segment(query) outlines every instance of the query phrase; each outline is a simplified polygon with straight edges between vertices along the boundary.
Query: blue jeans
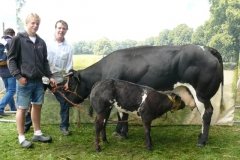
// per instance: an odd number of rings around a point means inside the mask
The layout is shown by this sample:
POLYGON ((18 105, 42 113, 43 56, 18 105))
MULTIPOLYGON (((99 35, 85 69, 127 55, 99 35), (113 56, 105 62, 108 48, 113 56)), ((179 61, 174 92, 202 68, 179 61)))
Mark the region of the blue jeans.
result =
POLYGON ((0 101, 0 112, 4 112, 4 108, 5 108, 8 103, 11 109, 11 111, 16 111, 16 108, 14 99, 14 95, 16 91, 16 81, 15 77, 9 77, 7 78, 2 78, 3 81, 5 86, 6 92, 5 94, 0 101))
MULTIPOLYGON (((68 130, 69 126, 70 126, 69 121, 69 107, 70 107, 68 103, 65 100, 59 93, 55 92, 54 94, 57 100, 60 104, 60 116, 61 118, 60 129, 63 129, 64 128, 68 130)), ((29 128, 32 124, 31 115, 29 114, 27 114, 25 118, 26 118, 25 125, 26 128, 29 128)))
POLYGON ((69 110, 70 106, 62 96, 57 92, 54 93, 54 94, 56 98, 60 104, 60 114, 61 118, 60 129, 63 129, 64 128, 68 130, 69 124, 69 110))
POLYGON ((16 98, 17 107, 23 109, 28 109, 30 105, 29 106, 30 102, 32 104, 41 105, 43 103, 44 99, 44 87, 41 80, 28 80, 27 83, 28 84, 22 85, 18 82, 17 83, 17 100, 16 98))

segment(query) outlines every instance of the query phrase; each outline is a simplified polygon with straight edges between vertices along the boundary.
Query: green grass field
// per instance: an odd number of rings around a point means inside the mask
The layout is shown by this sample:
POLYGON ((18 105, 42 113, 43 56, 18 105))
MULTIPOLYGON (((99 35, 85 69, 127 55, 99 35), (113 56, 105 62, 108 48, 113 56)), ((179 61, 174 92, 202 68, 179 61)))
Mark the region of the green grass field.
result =
MULTIPOLYGON (((15 123, 0 123, 0 160, 84 160, 93 160, 97 159, 106 160, 186 160, 238 160, 240 157, 240 125, 228 126, 211 126, 209 134, 209 142, 205 147, 201 148, 196 147, 197 137, 201 129, 201 125, 155 125, 152 128, 151 133, 154 146, 153 151, 146 151, 144 142, 145 140, 143 127, 140 125, 135 125, 131 124, 129 127, 129 139, 120 139, 112 135, 115 128, 115 123, 107 124, 107 134, 109 143, 105 144, 101 143, 102 151, 99 153, 95 152, 94 143, 95 128, 94 127, 94 119, 88 123, 84 123, 83 119, 89 118, 87 114, 80 109, 80 113, 77 108, 71 108, 70 112, 71 130, 73 135, 65 137, 61 135, 59 131, 59 105, 51 93, 47 91, 45 98, 45 103, 42 112, 42 128, 43 132, 52 136, 54 142, 50 144, 34 143, 34 148, 30 149, 22 149, 18 143, 15 123)), ((74 69, 82 69, 87 67, 103 57, 97 56, 89 56, 82 55, 78 56, 74 56, 74 69)), ((32 129, 26 135, 27 138, 31 138, 33 134, 32 129)), ((82 104, 82 107, 88 107, 87 101, 82 104)), ((9 119, 15 119, 14 114, 6 118, 9 119)))
POLYGON ((103 56, 93 55, 74 55, 73 61, 74 69, 78 70, 79 69, 83 69, 91 65, 100 60, 103 56))
MULTIPOLYGON (((130 125, 129 128, 129 139, 120 139, 112 136, 115 126, 116 125, 108 125, 107 128, 108 144, 101 144, 102 152, 99 153, 95 152, 94 145, 94 124, 83 124, 79 127, 75 124, 71 125, 72 135, 70 136, 62 136, 59 132, 59 126, 54 124, 42 125, 42 130, 53 137, 53 142, 50 144, 38 143, 34 143, 34 148, 30 149, 22 149, 17 142, 16 127, 15 123, 0 123, 0 159, 3 160, 50 160, 92 160, 96 159, 109 160, 170 160, 238 160, 240 156, 240 145, 239 134, 240 130, 239 126, 212 126, 210 131, 209 142, 204 148, 200 148, 196 147, 197 136, 200 130, 201 126, 193 126, 189 125, 185 126, 177 125, 167 125, 152 127, 152 138, 154 145, 153 151, 145 150, 143 127, 130 125)), ((32 137, 32 129, 26 135, 27 139, 32 137)))

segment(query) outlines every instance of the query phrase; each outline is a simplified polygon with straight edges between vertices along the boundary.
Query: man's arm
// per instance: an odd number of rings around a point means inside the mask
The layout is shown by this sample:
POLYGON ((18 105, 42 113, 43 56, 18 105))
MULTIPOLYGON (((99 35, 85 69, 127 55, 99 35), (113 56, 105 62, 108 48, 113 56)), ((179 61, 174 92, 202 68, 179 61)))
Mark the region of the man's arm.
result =
POLYGON ((19 55, 21 51, 20 38, 16 36, 16 37, 13 38, 10 44, 8 54, 7 52, 8 62, 8 67, 10 71, 11 74, 15 77, 17 78, 15 79, 20 79, 22 77, 20 69, 19 70, 17 63, 18 65, 19 58, 18 60, 19 56, 19 55))

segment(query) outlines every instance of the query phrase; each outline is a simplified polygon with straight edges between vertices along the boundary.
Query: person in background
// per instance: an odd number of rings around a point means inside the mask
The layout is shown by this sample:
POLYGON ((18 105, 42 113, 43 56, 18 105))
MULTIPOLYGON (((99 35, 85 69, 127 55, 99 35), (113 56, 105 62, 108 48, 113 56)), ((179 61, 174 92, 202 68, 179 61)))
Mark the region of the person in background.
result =
MULTIPOLYGON (((51 71, 56 82, 59 85, 63 84, 64 78, 64 74, 68 73, 70 69, 74 68, 73 67, 73 61, 72 57, 73 57, 71 45, 66 41, 65 36, 68 30, 68 23, 63 20, 58 20, 55 24, 55 32, 53 40, 47 41, 48 59, 50 66, 51 71)), ((60 118, 61 116, 60 129, 61 133, 66 136, 70 135, 69 126, 70 126, 69 119, 69 112, 70 106, 64 98, 57 92, 54 93, 54 94, 56 98, 60 105, 60 118)), ((25 131, 26 133, 29 129, 31 125, 31 120, 29 115, 25 118, 29 120, 25 122, 25 131)), ((64 89, 68 88, 65 83, 64 89)))
POLYGON ((2 46, 1 51, 0 70, 0 75, 2 79, 6 90, 5 94, 0 101, 0 115, 2 116, 6 116, 6 113, 5 115, 4 110, 7 104, 10 106, 11 111, 16 111, 14 96, 14 95, 16 91, 16 78, 11 75, 7 65, 7 51, 9 50, 9 46, 12 39, 15 35, 15 31, 11 28, 7 28, 4 32, 4 34, 0 42, 2 46))
MULTIPOLYGON (((72 57, 73 57, 71 45, 66 41, 65 36, 68 30, 68 23, 63 20, 58 20, 55 24, 55 30, 54 39, 48 42, 47 44, 48 54, 48 58, 50 66, 50 68, 53 74, 54 79, 56 80, 57 84, 59 84, 63 83, 64 77, 65 74, 69 72, 69 70, 73 68, 73 61, 72 57)), ((64 136, 65 134, 66 136, 70 134, 69 127, 69 112, 70 106, 64 98, 57 92, 53 93, 60 104, 60 115, 61 119, 60 126, 60 130, 64 136)), ((64 88, 66 89, 68 88, 65 84, 64 88)))
POLYGON ((34 134, 32 138, 32 142, 51 142, 52 140, 51 136, 46 136, 42 133, 40 125, 41 117, 41 108, 43 103, 44 97, 44 87, 42 81, 43 76, 50 78, 50 83, 55 86, 55 81, 52 76, 47 58, 47 49, 45 41, 37 35, 40 23, 40 18, 37 13, 32 13, 27 16, 26 21, 26 31, 22 33, 18 33, 18 35, 13 38, 9 49, 8 56, 8 65, 10 72, 17 80, 16 102, 17 106, 16 121, 18 136, 19 144, 24 148, 29 148, 33 146, 31 141, 28 141, 25 137, 24 133, 25 113, 29 108, 29 104, 32 103, 31 116, 34 130, 34 134))

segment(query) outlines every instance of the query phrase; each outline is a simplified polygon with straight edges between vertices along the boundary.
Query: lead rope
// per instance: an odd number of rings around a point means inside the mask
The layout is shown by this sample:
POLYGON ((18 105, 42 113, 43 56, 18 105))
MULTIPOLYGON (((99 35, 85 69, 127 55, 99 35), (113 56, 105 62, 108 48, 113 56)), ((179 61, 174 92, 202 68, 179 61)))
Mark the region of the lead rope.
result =
MULTIPOLYGON (((69 100, 62 92, 58 91, 55 92, 57 92, 69 103, 79 110, 80 111, 81 109, 80 106, 81 108, 80 104, 76 104, 69 100)), ((130 122, 135 120, 128 121, 130 120, 117 121, 113 120, 112 120, 108 120, 108 122, 112 123, 125 122, 130 122)), ((73 93, 75 92, 72 92, 68 90, 67 89, 68 92, 73 93)))
MULTIPOLYGON (((58 90, 55 91, 60 94, 66 101, 72 105, 72 107, 78 108, 80 111, 80 104, 77 104, 69 100, 63 93, 58 90)), ((78 97, 82 99, 84 99, 82 97, 75 92, 77 90, 75 89, 74 92, 73 92, 69 90, 64 90, 70 93, 71 94, 73 94, 78 97)), ((63 88, 63 85, 59 86, 58 86, 54 89, 63 88)))
POLYGON ((74 106, 72 107, 78 107, 79 109, 80 105, 81 104, 77 104, 69 100, 62 92, 58 91, 55 91, 58 93, 69 103, 72 105, 74 106))

